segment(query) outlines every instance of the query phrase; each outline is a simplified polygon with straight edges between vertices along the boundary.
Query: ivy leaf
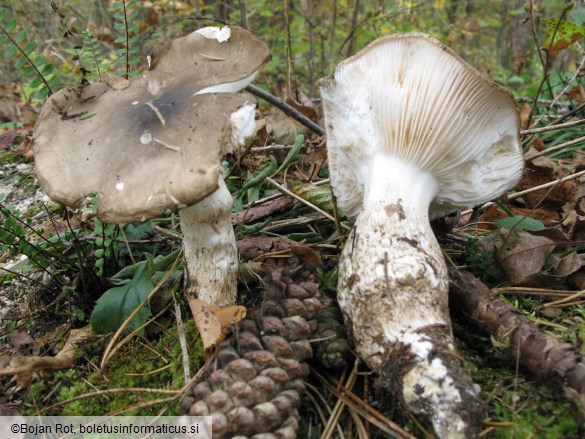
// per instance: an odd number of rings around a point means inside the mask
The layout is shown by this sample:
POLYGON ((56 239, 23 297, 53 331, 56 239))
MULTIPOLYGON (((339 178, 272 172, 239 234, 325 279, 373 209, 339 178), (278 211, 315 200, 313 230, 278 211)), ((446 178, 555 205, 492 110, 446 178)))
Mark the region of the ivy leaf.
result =
MULTIPOLYGON (((123 323, 138 307, 143 302, 155 286, 151 279, 153 267, 152 261, 148 261, 150 262, 139 267, 131 281, 121 286, 112 288, 108 290, 99 298, 93 311, 90 320, 94 333, 99 334, 104 334, 116 331, 123 323)), ((127 327, 128 330, 133 331, 145 323, 151 315, 150 307, 147 303, 140 310, 127 327)))
POLYGON ((529 217, 525 217, 520 215, 515 215, 515 216, 503 218, 497 221, 496 222, 496 226, 501 229, 510 229, 532 231, 539 231, 545 228, 542 222, 529 217))
POLYGON ((562 50, 568 47, 572 44, 585 36, 585 27, 579 25, 575 23, 566 20, 548 19, 544 19, 540 21, 547 31, 547 36, 542 48, 548 51, 550 56, 555 56, 562 50))

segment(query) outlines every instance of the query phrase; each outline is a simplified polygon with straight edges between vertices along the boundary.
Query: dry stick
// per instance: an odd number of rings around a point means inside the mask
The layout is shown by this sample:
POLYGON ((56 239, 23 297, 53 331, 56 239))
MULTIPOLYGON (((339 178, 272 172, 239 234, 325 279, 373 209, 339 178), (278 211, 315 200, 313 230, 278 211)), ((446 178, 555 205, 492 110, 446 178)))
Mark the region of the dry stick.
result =
POLYGON ((579 177, 585 175, 585 170, 547 183, 522 191, 517 192, 508 196, 508 199, 515 199, 536 191, 554 186, 579 177))
POLYGON ((583 136, 561 144, 543 150, 528 157, 525 157, 525 161, 530 161, 538 157, 563 149, 563 148, 579 144, 585 142, 585 136, 583 136))
MULTIPOLYGON (((294 198, 311 209, 334 222, 335 222, 335 218, 329 214, 313 204, 307 201, 293 193, 269 177, 265 179, 274 186, 281 192, 285 194, 294 198)), ((347 229, 347 230, 351 230, 351 227, 341 223, 341 226, 347 229)))
POLYGON ((490 336, 503 345, 510 346, 504 352, 515 360, 520 361, 522 366, 535 375, 546 378, 555 378, 562 382, 565 396, 575 404, 582 415, 585 415, 585 364, 574 346, 559 341, 541 330, 525 316, 518 314, 517 310, 501 301, 481 282, 471 274, 463 271, 451 270, 449 277, 449 293, 452 312, 464 319, 466 324, 474 327, 477 331, 490 336))
POLYGON ((184 373, 185 383, 189 382, 191 376, 189 362, 189 355, 181 314, 180 306, 176 299, 175 295, 173 292, 174 312, 176 319, 177 333, 179 340, 182 355, 183 369, 184 373))
POLYGON ((293 107, 281 99, 251 84, 246 87, 245 90, 254 95, 265 100, 276 107, 283 111, 287 116, 291 117, 308 128, 312 131, 319 135, 324 135, 325 133, 324 129, 310 119, 305 116, 293 107))
POLYGON ((544 127, 538 128, 534 128, 520 131, 520 134, 523 136, 527 135, 538 134, 560 129, 576 126, 580 125, 585 124, 585 119, 578 119, 580 120, 565 123, 553 124, 544 127))

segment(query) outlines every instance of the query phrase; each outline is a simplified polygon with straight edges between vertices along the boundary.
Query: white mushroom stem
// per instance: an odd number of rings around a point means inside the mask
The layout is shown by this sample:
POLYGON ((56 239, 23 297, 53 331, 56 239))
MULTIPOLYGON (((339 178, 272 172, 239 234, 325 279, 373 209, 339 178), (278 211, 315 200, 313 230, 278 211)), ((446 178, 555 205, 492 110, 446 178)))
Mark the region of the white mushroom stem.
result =
POLYGON ((363 209, 345 246, 340 260, 338 295, 340 305, 351 327, 359 356, 374 370, 380 373, 389 386, 397 388, 404 401, 413 412, 429 418, 438 437, 469 437, 468 420, 461 418, 471 413, 477 414, 476 392, 455 349, 449 316, 447 269, 440 249, 429 223, 428 208, 438 189, 438 183, 432 176, 396 157, 378 152, 371 160, 372 165, 366 170, 363 209))
POLYGON ((196 297, 207 302, 222 306, 234 304, 236 300, 237 290, 237 273, 238 261, 235 236, 233 230, 231 221, 232 197, 220 175, 217 190, 202 201, 190 207, 180 210, 181 227, 183 234, 183 240, 185 264, 185 292, 191 297, 196 297))

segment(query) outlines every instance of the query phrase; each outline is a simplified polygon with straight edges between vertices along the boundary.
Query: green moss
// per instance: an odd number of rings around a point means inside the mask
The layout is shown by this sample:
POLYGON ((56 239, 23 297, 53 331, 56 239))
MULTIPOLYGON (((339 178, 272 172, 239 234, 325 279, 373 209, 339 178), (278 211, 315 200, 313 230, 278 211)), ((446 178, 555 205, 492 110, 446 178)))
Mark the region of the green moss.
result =
POLYGON ((534 377, 523 373, 515 374, 514 370, 508 367, 498 367, 488 363, 482 358, 491 354, 480 355, 461 345, 466 360, 470 364, 474 382, 481 386, 481 399, 487 403, 487 415, 495 425, 501 425, 494 430, 493 438, 510 439, 542 438, 546 439, 567 438, 579 438, 585 436, 585 427, 578 419, 577 409, 564 398, 561 386, 555 385, 549 380, 534 377))
MULTIPOLYGON (((134 339, 115 354, 102 372, 85 373, 86 369, 73 369, 55 374, 51 381, 34 383, 29 388, 26 399, 29 414, 35 413, 36 408, 58 403, 100 390, 119 388, 143 388, 173 390, 179 390, 184 384, 182 358, 176 327, 167 330, 156 344, 151 344, 145 339, 134 339), (54 387, 60 389, 56 392, 54 400, 41 402, 54 387)), ((117 392, 112 394, 94 396, 59 405, 54 411, 44 414, 79 416, 95 416, 115 412, 140 403, 167 398, 173 395, 152 393, 117 392)), ((192 371, 196 371, 202 364, 203 348, 194 323, 190 320, 185 327, 187 341, 198 340, 190 345, 190 366, 192 371)), ((168 407, 165 415, 178 415, 178 400, 150 406, 124 411, 123 415, 153 415, 159 412, 163 405, 168 407)), ((99 364, 101 353, 91 360, 91 364, 99 364)))

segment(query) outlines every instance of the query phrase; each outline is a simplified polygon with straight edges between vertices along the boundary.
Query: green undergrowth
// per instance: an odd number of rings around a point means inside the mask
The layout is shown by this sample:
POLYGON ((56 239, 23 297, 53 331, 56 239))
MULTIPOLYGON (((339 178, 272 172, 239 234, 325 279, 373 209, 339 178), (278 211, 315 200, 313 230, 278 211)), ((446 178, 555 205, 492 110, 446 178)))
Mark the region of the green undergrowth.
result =
POLYGON ((488 355, 479 353, 461 342, 459 347, 472 373, 473 381, 481 387, 480 399, 487 405, 487 417, 491 423, 486 426, 494 429, 487 437, 502 439, 525 439, 529 438, 560 439, 582 438, 585 434, 585 426, 580 422, 576 408, 565 398, 560 384, 524 373, 522 370, 515 372, 515 365, 497 361, 497 346, 489 349, 493 354, 488 355))
MULTIPOLYGON (((113 356, 102 372, 95 371, 95 367, 86 364, 77 368, 55 374, 52 378, 34 383, 28 389, 25 400, 23 415, 31 415, 41 408, 56 404, 56 408, 42 414, 47 415, 80 416, 101 416, 105 414, 123 411, 122 415, 138 415, 142 416, 157 415, 163 408, 168 416, 177 415, 179 409, 177 401, 168 401, 136 408, 131 406, 174 396, 169 394, 120 392, 86 398, 63 404, 66 400, 108 389, 133 388, 144 388, 164 390, 180 390, 184 384, 183 366, 180 345, 175 326, 164 331, 163 336, 154 344, 145 339, 134 339, 113 356), (54 394, 54 399, 46 402, 46 397, 53 389, 58 389, 54 394), (93 371, 88 374, 87 367, 91 367, 93 371)), ((189 362, 192 374, 196 372, 203 363, 203 347, 196 328, 192 320, 185 323, 185 335, 189 350, 189 362)), ((96 349, 97 354, 90 359, 89 364, 99 366, 103 349, 96 349)))

